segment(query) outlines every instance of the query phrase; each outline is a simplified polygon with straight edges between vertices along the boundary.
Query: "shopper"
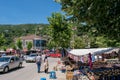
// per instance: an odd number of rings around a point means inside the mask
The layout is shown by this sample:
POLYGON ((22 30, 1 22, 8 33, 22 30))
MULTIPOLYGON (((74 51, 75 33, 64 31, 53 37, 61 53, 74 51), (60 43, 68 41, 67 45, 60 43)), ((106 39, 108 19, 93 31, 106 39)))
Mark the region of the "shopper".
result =
POLYGON ((41 65, 42 61, 42 57, 41 54, 38 54, 38 56, 36 58, 37 70, 39 74, 40 72, 41 65))

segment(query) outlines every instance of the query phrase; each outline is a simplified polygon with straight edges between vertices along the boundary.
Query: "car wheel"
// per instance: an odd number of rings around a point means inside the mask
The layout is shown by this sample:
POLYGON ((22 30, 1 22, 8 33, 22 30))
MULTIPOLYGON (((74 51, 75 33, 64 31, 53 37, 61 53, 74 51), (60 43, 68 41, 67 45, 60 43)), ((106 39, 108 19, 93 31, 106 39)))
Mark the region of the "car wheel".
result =
POLYGON ((3 72, 6 73, 9 71, 9 67, 5 67, 3 72))
POLYGON ((20 63, 18 67, 21 68, 22 67, 22 63, 20 63))

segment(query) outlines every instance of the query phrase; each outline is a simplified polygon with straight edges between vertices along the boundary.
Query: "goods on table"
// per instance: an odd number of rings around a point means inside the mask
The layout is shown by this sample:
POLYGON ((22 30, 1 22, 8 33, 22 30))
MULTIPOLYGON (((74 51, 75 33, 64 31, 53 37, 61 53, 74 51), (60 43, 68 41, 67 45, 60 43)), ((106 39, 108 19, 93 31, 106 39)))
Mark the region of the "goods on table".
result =
POLYGON ((73 77, 73 72, 67 72, 66 75, 66 80, 71 80, 73 77))

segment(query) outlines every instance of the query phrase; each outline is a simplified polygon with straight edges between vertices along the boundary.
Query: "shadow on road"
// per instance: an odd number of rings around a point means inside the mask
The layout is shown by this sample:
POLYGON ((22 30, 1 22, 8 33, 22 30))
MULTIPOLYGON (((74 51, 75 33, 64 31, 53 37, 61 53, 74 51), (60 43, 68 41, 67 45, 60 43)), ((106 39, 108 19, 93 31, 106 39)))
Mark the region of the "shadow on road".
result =
POLYGON ((24 66, 23 66, 19 68, 15 68, 10 70, 6 73, 0 72, 0 75, 8 74, 9 73, 19 70, 24 68, 24 66))

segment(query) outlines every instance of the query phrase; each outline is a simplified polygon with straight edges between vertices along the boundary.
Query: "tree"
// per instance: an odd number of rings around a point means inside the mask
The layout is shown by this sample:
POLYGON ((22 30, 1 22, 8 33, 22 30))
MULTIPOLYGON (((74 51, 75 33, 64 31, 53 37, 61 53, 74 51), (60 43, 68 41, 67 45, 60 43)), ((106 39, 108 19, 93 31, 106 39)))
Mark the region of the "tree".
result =
POLYGON ((17 49, 16 46, 17 45, 12 45, 12 47, 15 51, 17 49))
MULTIPOLYGON (((12 47, 12 46, 14 43, 14 39, 19 37, 24 36, 31 34, 35 34, 35 31, 34 31, 37 27, 41 27, 44 28, 48 27, 48 24, 21 24, 19 25, 0 25, 0 48, 1 46, 1 45, 7 47, 12 47), (2 40, 1 41, 1 36, 3 33, 4 37, 2 40), (2 41, 4 38, 5 42, 2 42, 2 41)), ((45 30, 43 30, 39 33, 42 33, 42 35, 45 35, 44 31, 45 33, 45 30)))
POLYGON ((7 48, 4 46, 3 45, 3 49, 5 52, 7 48))
POLYGON ((49 39, 46 46, 50 49, 54 48, 56 46, 54 40, 53 42, 51 38, 50 41, 49 39))
POLYGON ((78 36, 76 36, 75 39, 74 48, 76 49, 85 48, 86 46, 86 44, 82 38, 78 36))
POLYGON ((111 40, 115 41, 114 44, 117 44, 115 43, 120 42, 120 26, 119 28, 120 22, 120 0, 55 0, 58 1, 62 6, 62 10, 67 13, 65 14, 69 16, 69 20, 71 20, 78 23, 85 22, 88 27, 91 27, 89 28, 90 30, 92 26, 93 27, 97 30, 98 34, 103 35, 111 40))
POLYGON ((27 48, 29 51, 32 47, 32 42, 28 42, 27 44, 27 48))
POLYGON ((21 39, 18 39, 16 45, 17 43, 17 47, 22 50, 23 49, 22 44, 22 43, 21 39))
POLYGON ((63 47, 64 48, 69 47, 69 46, 71 39, 71 26, 67 23, 66 18, 66 17, 59 13, 52 13, 51 17, 48 17, 48 20, 50 25, 48 29, 50 40, 50 41, 54 41, 51 43, 55 43, 56 47, 63 47))
POLYGON ((6 41, 4 34, 2 34, 4 33, 0 34, 0 46, 3 46, 6 41))

